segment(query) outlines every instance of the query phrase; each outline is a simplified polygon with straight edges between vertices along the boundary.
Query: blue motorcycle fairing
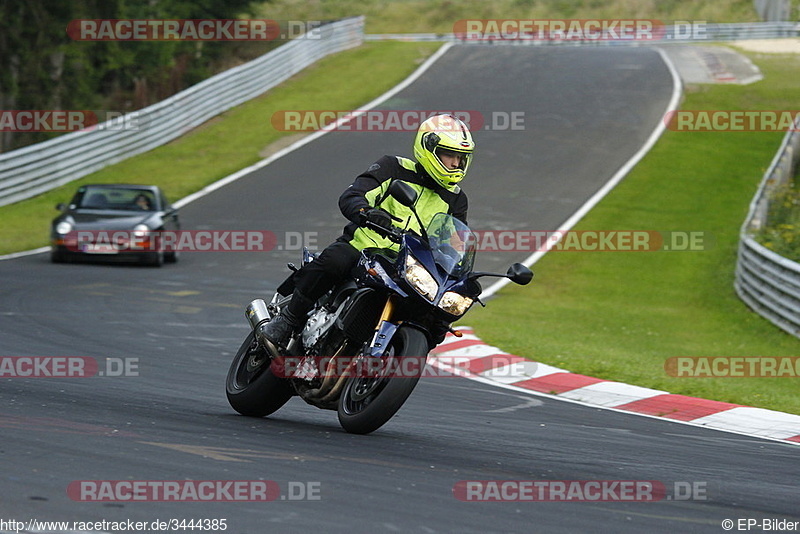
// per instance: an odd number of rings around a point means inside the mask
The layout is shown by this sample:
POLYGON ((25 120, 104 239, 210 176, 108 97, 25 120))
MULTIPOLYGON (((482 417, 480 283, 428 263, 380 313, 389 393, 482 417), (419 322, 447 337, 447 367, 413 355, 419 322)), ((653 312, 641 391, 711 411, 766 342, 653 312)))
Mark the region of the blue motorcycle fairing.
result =
POLYGON ((386 288, 396 293, 402 297, 407 297, 408 293, 400 287, 388 272, 378 257, 371 258, 367 256, 362 251, 362 256, 357 266, 355 277, 358 282, 367 286, 382 288, 386 288), (377 276, 373 275, 367 271, 372 268, 377 274, 377 276))
POLYGON ((410 254, 428 271, 437 283, 438 287, 437 293, 434 299, 431 303, 436 306, 444 294, 449 291, 462 292, 457 289, 466 288, 466 278, 462 276, 456 279, 451 279, 447 272, 436 263, 432 252, 422 238, 413 235, 407 234, 403 237, 405 245, 404 249, 405 253, 398 258, 397 265, 398 274, 402 277, 405 267, 407 254, 410 254))

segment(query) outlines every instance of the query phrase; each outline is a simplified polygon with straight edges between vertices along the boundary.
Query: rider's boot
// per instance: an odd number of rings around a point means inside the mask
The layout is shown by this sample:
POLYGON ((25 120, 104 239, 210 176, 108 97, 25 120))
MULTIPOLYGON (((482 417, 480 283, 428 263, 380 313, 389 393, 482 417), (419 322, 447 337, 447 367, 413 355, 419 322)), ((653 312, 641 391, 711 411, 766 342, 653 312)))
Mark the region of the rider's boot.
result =
POLYGON ((295 290, 289 303, 276 317, 260 326, 257 333, 258 339, 267 346, 267 348, 275 354, 283 354, 292 336, 302 328, 306 315, 315 302, 296 290, 295 290))

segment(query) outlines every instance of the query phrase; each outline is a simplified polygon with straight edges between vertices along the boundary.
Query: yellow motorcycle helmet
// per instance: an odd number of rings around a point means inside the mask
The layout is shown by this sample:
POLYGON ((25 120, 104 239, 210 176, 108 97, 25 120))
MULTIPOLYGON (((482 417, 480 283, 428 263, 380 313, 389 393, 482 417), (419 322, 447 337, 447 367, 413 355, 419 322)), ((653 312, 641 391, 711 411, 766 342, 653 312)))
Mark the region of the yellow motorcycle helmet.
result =
POLYGON ((465 177, 471 162, 475 146, 471 133, 464 122, 452 115, 443 114, 430 117, 421 124, 415 137, 413 153, 415 158, 435 181, 448 190, 454 191, 458 183, 465 177), (442 162, 439 156, 444 150, 462 156, 459 166, 454 169, 448 169, 442 162))

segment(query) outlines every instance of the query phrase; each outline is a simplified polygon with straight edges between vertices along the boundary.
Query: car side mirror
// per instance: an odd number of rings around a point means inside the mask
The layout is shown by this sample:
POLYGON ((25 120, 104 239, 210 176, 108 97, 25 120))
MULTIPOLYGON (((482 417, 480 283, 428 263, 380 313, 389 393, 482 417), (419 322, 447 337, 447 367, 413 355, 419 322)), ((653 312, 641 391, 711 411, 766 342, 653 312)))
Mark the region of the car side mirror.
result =
POLYGON ((63 203, 59 203, 54 207, 59 211, 65 211, 66 205, 62 202, 63 203))
POLYGON ((418 197, 417 192, 408 184, 400 180, 394 180, 389 187, 388 191, 391 196, 401 204, 407 207, 412 207, 415 203, 418 197))
POLYGON ((530 269, 521 263, 514 263, 509 268, 506 275, 512 282, 521 285, 527 285, 533 279, 533 274, 530 269))

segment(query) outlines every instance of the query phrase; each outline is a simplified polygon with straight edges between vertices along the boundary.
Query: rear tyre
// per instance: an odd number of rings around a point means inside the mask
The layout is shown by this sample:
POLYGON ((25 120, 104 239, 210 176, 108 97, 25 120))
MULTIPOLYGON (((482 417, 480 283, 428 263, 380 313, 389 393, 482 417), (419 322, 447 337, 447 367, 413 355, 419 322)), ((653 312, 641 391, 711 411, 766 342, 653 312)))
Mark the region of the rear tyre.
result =
POLYGON ((255 334, 251 331, 246 338, 237 352, 229 369, 226 381, 226 395, 231 406, 239 413, 246 416, 261 417, 272 414, 284 405, 294 394, 294 387, 285 379, 274 376, 271 367, 272 361, 264 350, 255 340, 255 334))
POLYGON ((425 334, 415 328, 401 327, 393 337, 389 346, 383 356, 384 370, 379 376, 363 376, 359 373, 347 381, 340 398, 338 409, 338 418, 341 425, 347 432, 358 434, 367 434, 381 427, 400 409, 415 387, 424 369, 427 358, 428 342, 425 334))

